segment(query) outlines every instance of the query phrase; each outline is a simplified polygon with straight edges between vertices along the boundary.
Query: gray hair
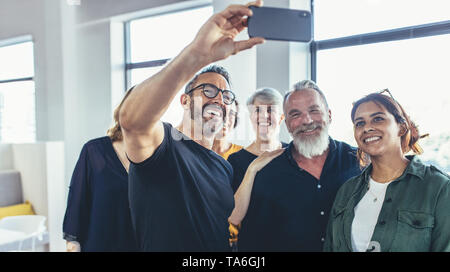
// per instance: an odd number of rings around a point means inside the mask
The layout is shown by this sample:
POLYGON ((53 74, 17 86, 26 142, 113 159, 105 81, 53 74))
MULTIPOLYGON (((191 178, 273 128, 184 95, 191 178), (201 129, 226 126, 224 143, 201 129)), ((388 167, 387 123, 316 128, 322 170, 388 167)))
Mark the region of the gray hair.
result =
POLYGON ((188 93, 194 86, 197 80, 199 75, 206 73, 216 73, 222 75, 226 80, 229 86, 231 87, 231 80, 230 76, 228 72, 224 67, 217 65, 213 64, 205 68, 200 72, 195 75, 194 78, 189 81, 185 88, 185 92, 183 93, 188 93))
POLYGON ((283 98, 279 91, 273 88, 268 87, 264 87, 257 90, 247 99, 247 107, 254 105, 256 99, 257 99, 261 100, 270 105, 276 105, 281 107, 282 105, 283 98))
POLYGON ((328 111, 329 107, 326 99, 325 96, 318 86, 314 81, 310 80, 303 80, 299 82, 295 84, 294 83, 293 91, 290 91, 285 94, 283 101, 283 104, 284 106, 287 100, 290 95, 291 94, 297 91, 301 91, 307 89, 312 89, 318 92, 322 99, 328 111))

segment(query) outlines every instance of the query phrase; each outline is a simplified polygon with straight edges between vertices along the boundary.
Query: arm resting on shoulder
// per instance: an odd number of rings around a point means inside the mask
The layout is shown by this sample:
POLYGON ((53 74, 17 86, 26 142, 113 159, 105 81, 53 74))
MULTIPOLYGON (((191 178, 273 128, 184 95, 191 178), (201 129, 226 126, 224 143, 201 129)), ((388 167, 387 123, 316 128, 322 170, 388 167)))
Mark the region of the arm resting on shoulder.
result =
POLYGON ((257 173, 275 158, 284 152, 283 148, 269 152, 265 152, 255 159, 249 166, 246 172, 242 182, 234 196, 235 200, 235 207, 232 212, 231 216, 228 218, 229 222, 236 226, 240 224, 244 218, 247 212, 249 205, 254 182, 257 173))

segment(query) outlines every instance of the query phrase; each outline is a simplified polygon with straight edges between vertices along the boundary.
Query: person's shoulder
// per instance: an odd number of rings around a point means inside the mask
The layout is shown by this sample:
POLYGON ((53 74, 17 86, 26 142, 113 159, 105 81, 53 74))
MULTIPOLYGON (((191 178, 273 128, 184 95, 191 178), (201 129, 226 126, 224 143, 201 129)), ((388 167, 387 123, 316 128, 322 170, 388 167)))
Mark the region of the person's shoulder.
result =
POLYGON ((186 135, 171 124, 166 122, 162 122, 164 133, 164 137, 162 145, 166 145, 179 144, 184 145, 189 142, 194 140, 191 139, 186 135))
POLYGON ((346 151, 355 152, 356 155, 357 148, 345 142, 334 139, 330 137, 330 139, 334 144, 338 150, 346 151))
POLYGON ((289 161, 288 157, 286 153, 289 152, 288 149, 285 148, 282 154, 279 155, 271 160, 266 166, 261 169, 261 171, 267 174, 271 174, 271 175, 275 174, 277 175, 283 172, 287 169, 291 169, 291 165, 289 161))
POLYGON ((358 159, 357 158, 357 148, 345 142, 336 140, 330 138, 331 144, 334 145, 334 150, 340 160, 346 161, 352 165, 354 169, 358 172, 360 172, 358 159))
POLYGON ((342 195, 348 196, 352 194, 355 189, 355 188, 359 187, 362 182, 364 182, 364 169, 363 172, 346 180, 341 186, 338 191, 342 195))
POLYGON ((419 180, 426 180, 427 182, 438 183, 450 183, 450 176, 446 173, 434 165, 428 162, 424 162, 420 159, 418 155, 408 155, 407 158, 410 162, 408 166, 407 171, 411 174, 420 178, 419 180))
POLYGON ((237 161, 238 156, 237 154, 241 151, 236 152, 231 154, 230 154, 228 158, 227 157, 227 161, 231 164, 235 163, 236 159, 237 161))
POLYGON ((450 175, 437 167, 431 164, 425 164, 418 159, 414 161, 416 164, 422 164, 425 170, 424 172, 423 179, 419 179, 421 182, 425 181, 424 185, 433 191, 438 192, 438 194, 443 193, 446 197, 447 201, 449 200, 450 186, 450 175))
POLYGON ((101 137, 100 137, 88 140, 84 145, 83 148, 86 152, 93 149, 102 149, 107 145, 112 145, 112 143, 111 139, 107 136, 103 136, 101 137))
POLYGON ((236 162, 238 161, 245 156, 248 155, 249 152, 243 148, 238 151, 234 153, 233 153, 229 156, 227 160, 230 162, 236 162))
POLYGON ((436 182, 442 185, 446 185, 450 184, 450 175, 442 171, 442 170, 435 166, 431 164, 429 165, 423 165, 425 166, 427 171, 426 172, 425 177, 426 179, 431 181, 436 182))
POLYGON ((345 181, 342 186, 349 187, 353 187, 363 181, 364 177, 364 169, 363 169, 361 174, 354 176, 345 181))

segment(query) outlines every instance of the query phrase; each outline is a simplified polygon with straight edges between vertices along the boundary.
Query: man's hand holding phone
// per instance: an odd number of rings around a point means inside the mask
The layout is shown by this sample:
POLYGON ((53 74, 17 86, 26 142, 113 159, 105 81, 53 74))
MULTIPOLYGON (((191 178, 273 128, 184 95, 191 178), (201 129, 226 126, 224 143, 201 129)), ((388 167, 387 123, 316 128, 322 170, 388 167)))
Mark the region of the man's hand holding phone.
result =
POLYGON ((194 51, 202 63, 208 64, 226 58, 243 50, 253 47, 254 45, 263 43, 264 39, 260 37, 253 37, 247 40, 235 41, 235 37, 244 29, 247 27, 247 18, 253 14, 249 7, 250 6, 261 6, 263 1, 254 1, 256 2, 251 2, 246 5, 231 5, 221 12, 214 15, 202 26, 194 40, 190 45, 190 49, 194 51))
POLYGON ((248 18, 248 32, 250 37, 262 37, 269 40, 295 41, 302 42, 308 42, 312 39, 311 18, 310 11, 278 8, 254 6, 250 6, 253 15, 248 18))

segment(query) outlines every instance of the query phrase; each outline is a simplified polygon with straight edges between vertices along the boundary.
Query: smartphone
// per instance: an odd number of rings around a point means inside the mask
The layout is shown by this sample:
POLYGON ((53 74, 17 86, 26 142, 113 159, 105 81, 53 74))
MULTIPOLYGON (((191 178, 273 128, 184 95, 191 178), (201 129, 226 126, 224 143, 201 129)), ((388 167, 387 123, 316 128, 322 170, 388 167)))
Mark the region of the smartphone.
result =
POLYGON ((289 9, 279 8, 249 6, 253 13, 253 15, 248 17, 248 33, 250 37, 262 37, 269 40, 295 41, 302 42, 309 42, 311 39, 311 14, 309 11, 289 9))

